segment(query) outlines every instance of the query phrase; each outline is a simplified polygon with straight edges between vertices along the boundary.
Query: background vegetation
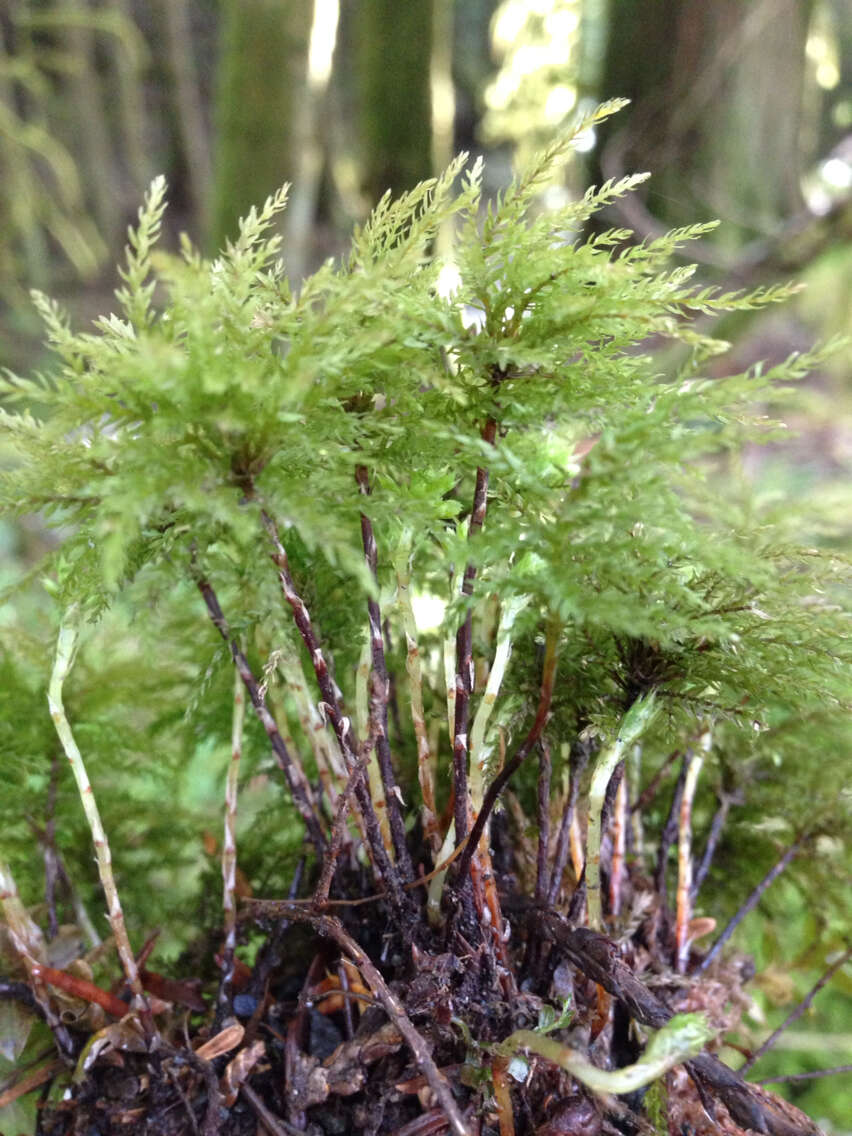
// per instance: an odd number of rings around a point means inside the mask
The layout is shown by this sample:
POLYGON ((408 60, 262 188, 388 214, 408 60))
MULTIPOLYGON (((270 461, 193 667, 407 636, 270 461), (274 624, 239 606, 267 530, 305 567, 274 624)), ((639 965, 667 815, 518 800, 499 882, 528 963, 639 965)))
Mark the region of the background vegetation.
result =
MULTIPOLYGON (((734 312, 712 330, 735 343, 735 367, 774 361, 852 327, 852 24, 844 0, 504 0, 395 0, 208 0, 6 1, 0 12, 0 360, 21 373, 46 362, 29 288, 43 288, 70 306, 76 326, 112 306, 113 267, 150 178, 164 172, 169 186, 166 243, 175 248, 180 229, 210 254, 235 235, 237 219, 288 180, 294 188, 280 231, 290 279, 297 281, 345 247, 349 233, 387 186, 398 193, 444 165, 458 148, 488 154, 486 191, 506 181, 513 159, 548 141, 578 111, 608 97, 629 96, 632 107, 583 141, 577 161, 542 189, 545 206, 565 206, 586 183, 649 168, 654 176, 634 194, 611 203, 602 220, 653 239, 670 226, 719 217, 723 225, 690 246, 706 277, 731 287, 763 285, 794 276, 808 286, 794 301, 769 313, 734 312)), ((230 711, 230 669, 212 637, 201 665, 196 652, 140 685, 138 657, 155 657, 162 640, 191 642, 195 615, 160 628, 154 600, 145 627, 133 626, 120 604, 98 628, 78 664, 71 703, 94 768, 110 765, 97 793, 109 825, 125 903, 139 938, 157 924, 168 928, 162 954, 173 959, 192 948, 194 930, 218 919, 218 867, 203 833, 218 833, 230 711), (185 713, 163 717, 163 688, 179 692, 185 713), (167 818, 155 808, 164 791, 175 804, 167 818), (131 705, 132 719, 117 723, 114 708, 131 705)), ((43 694, 56 612, 36 579, 30 589, 15 588, 2 612, 4 832, 0 842, 28 904, 44 895, 40 847, 49 863, 53 846, 90 910, 98 910, 88 837, 70 786, 65 784, 43 694)), ((820 364, 796 408, 785 413, 792 437, 714 464, 711 475, 729 479, 732 502, 746 486, 765 510, 806 502, 798 541, 848 551, 850 436, 848 353, 820 364)), ((782 1019, 850 930, 830 890, 808 904, 806 878, 770 891, 738 937, 761 965, 755 1037, 782 1019)), ((279 805, 266 805, 267 745, 256 723, 246 723, 247 788, 241 799, 240 862, 258 895, 285 890, 300 851, 298 830, 281 829, 279 805)), ((766 1076, 848 1061, 852 981, 847 968, 836 973, 811 1013, 760 1066, 766 1076)), ((2 581, 8 587, 37 566, 55 538, 36 520, 2 523, 2 581)), ((794 1088, 801 1107, 842 1127, 850 1081, 832 1078, 794 1088)), ((725 849, 716 885, 719 918, 736 908, 743 889, 725 886, 764 865, 743 866, 751 850, 732 841, 725 849)), ((849 730, 835 721, 827 741, 836 756, 848 751, 849 730)), ((803 732, 801 762, 821 761, 803 732)), ((659 358, 673 372, 682 359, 674 349, 659 358)))

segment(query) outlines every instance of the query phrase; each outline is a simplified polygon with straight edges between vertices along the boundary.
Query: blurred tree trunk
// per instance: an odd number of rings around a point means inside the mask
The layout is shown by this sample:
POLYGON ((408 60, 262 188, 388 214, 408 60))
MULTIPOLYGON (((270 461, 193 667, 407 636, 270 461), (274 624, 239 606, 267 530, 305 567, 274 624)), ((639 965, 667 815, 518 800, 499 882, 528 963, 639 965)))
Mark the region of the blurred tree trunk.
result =
POLYGON ((629 223, 640 232, 717 217, 725 222, 718 239, 732 245, 774 232, 780 221, 802 210, 800 129, 805 67, 805 46, 813 0, 610 0, 605 52, 600 87, 601 97, 628 96, 633 102, 601 135, 597 180, 641 168, 654 171, 645 199, 627 205, 629 223))
POLYGON ((294 109, 305 90, 308 46, 313 10, 313 0, 223 0, 218 89, 216 100, 217 148, 209 245, 215 250, 235 234, 238 219, 292 177, 294 168, 293 139, 294 109))
POLYGON ((373 203, 389 188, 396 194, 412 187, 432 173, 432 110, 430 72, 432 56, 435 0, 358 0, 351 8, 352 31, 356 46, 356 77, 359 129, 362 152, 362 184, 373 203))

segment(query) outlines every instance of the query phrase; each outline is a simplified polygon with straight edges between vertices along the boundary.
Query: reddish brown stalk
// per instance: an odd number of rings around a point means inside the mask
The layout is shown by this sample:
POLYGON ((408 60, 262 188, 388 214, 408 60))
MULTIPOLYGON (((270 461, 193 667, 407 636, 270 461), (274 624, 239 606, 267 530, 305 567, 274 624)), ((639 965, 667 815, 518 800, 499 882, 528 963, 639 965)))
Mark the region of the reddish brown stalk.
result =
POLYGON ((754 889, 717 938, 697 969, 700 972, 707 969, 744 918, 754 909, 764 893, 793 860, 802 847, 803 838, 799 837, 787 849, 754 889))
POLYGON ((549 743, 543 736, 539 745, 540 762, 537 795, 538 828, 537 867, 535 898, 538 903, 546 902, 549 880, 548 856, 550 839, 550 796, 552 769, 552 761, 549 743))
MULTIPOLYGON (((460 842, 467 835, 469 824, 469 798, 467 780, 470 699, 474 689, 474 667, 472 653, 472 613, 469 605, 456 635, 455 714, 453 737, 453 766, 454 812, 456 842, 460 842)), ((473 506, 469 522, 468 539, 472 539, 482 528, 486 517, 489 473, 487 468, 477 467, 473 506)), ((476 570, 475 565, 469 561, 464 570, 461 591, 464 596, 472 596, 476 570)), ((489 446, 495 443, 497 423, 495 419, 488 417, 482 432, 482 438, 489 446)), ((474 853, 478 839, 468 847, 474 853)))
POLYGON ((589 750, 584 746, 577 751, 576 762, 572 753, 569 790, 560 825, 552 872, 547 895, 547 901, 551 906, 556 902, 570 851, 572 823, 574 819, 581 777, 589 758, 589 750))
MULTIPOLYGON (((378 601, 373 597, 368 597, 368 613, 370 632, 370 643, 373 672, 378 682, 380 696, 377 704, 376 739, 376 753, 384 791, 396 862, 404 881, 413 880, 414 872, 406 842, 404 824, 400 807, 400 795, 393 768, 388 735, 388 709, 390 686, 385 656, 381 614, 378 601)), ((362 511, 360 515, 362 539, 366 563, 376 586, 378 587, 377 548, 372 523, 362 511)), ((356 480, 361 493, 366 496, 371 493, 367 469, 360 465, 356 467, 356 480)))
POLYGON ((313 901, 318 907, 327 902, 342 843, 348 812, 359 785, 363 788, 366 768, 374 741, 371 737, 364 743, 343 791, 338 797, 332 829, 330 843, 324 860, 320 878, 314 893, 313 901))
POLYGON ((661 833, 655 872, 655 887, 658 894, 664 901, 667 895, 667 868, 669 852, 677 837, 680 808, 681 804, 688 766, 688 755, 684 755, 682 766, 673 793, 668 815, 661 833))
POLYGON ((621 913, 621 894, 624 871, 627 821, 627 779, 622 773, 615 795, 612 817, 612 853, 609 886, 609 899, 610 913, 615 916, 621 913))
POLYGON ((655 797, 663 780, 668 774, 673 764, 681 754, 681 750, 676 750, 670 753, 651 780, 648 785, 638 797, 631 807, 631 812, 642 812, 655 797))
POLYGON ((71 995, 89 1003, 97 1004, 113 1017, 120 1019, 130 1013, 130 1006, 117 997, 88 981, 54 968, 34 963, 30 969, 31 976, 35 979, 49 984, 71 995))
POLYGON ((738 802, 722 790, 719 795, 720 799, 719 805, 712 819, 704 850, 700 861, 694 872, 691 888, 691 898, 694 903, 709 872, 721 834, 724 828, 731 805, 738 802))
POLYGON ((775 1044, 779 1037, 808 1010, 817 994, 848 961, 852 955, 851 945, 836 962, 831 965, 814 985, 808 993, 797 1005, 778 1028, 767 1038, 738 1071, 742 1075, 749 1071, 775 1044))
MULTIPOLYGON (((343 714, 337 688, 333 680, 306 606, 294 585, 286 552, 279 538, 277 527, 271 517, 263 511, 262 520, 273 546, 273 560, 277 568, 284 597, 292 610, 295 624, 309 654, 323 701, 323 708, 337 739, 345 763, 350 773, 358 763, 358 744, 350 719, 343 714)), ((399 876, 385 849, 378 820, 369 791, 362 778, 356 778, 355 794, 363 819, 374 862, 386 884, 392 900, 400 913, 408 909, 408 905, 399 876)))
POLYGON ((317 808, 312 799, 309 785, 301 767, 290 753, 286 745, 245 656, 232 636, 215 592, 207 580, 197 577, 196 582, 204 600, 211 620, 228 646, 242 681, 245 686, 257 716, 266 732, 279 765, 286 779, 294 802, 303 819, 310 838, 318 856, 322 857, 327 845, 317 808))
POLYGON ((547 632, 540 698, 534 721, 526 737, 512 758, 495 777, 485 794, 481 808, 470 833, 470 838, 459 862, 456 878, 462 882, 466 879, 470 869, 471 858, 476 849, 488 819, 502 790, 538 742, 549 715, 555 682, 558 653, 559 625, 552 621, 547 632))

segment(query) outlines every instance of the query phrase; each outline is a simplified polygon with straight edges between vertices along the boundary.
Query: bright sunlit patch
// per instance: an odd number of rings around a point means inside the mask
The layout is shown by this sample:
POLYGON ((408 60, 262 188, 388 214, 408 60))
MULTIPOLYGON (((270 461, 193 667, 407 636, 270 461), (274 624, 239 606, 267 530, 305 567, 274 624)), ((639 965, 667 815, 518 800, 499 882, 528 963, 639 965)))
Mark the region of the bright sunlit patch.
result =
POLYGON ((549 92, 545 104, 545 116, 550 123, 557 123, 567 114, 574 109, 576 102, 576 92, 573 88, 563 85, 558 85, 549 92))
POLYGON ((821 167, 821 174, 824 180, 835 189, 846 189, 852 187, 852 165, 838 156, 826 160, 821 167))
POLYGON ((315 0, 313 20, 310 37, 308 64, 308 78, 310 86, 323 89, 327 84, 331 74, 333 53, 336 41, 339 13, 339 0, 315 0))
POLYGON ((461 276, 458 267, 452 262, 445 262, 439 271, 436 284, 436 289, 439 296, 443 299, 448 300, 457 292, 461 285, 461 276))
POLYGON ((594 148, 597 138, 596 132, 592 129, 587 129, 579 134, 574 142, 574 148, 581 153, 585 153, 590 151, 594 148))
POLYGON ((430 593, 420 592, 412 595, 412 607, 417 627, 419 632, 428 632, 436 630, 442 626, 447 604, 445 600, 430 593))

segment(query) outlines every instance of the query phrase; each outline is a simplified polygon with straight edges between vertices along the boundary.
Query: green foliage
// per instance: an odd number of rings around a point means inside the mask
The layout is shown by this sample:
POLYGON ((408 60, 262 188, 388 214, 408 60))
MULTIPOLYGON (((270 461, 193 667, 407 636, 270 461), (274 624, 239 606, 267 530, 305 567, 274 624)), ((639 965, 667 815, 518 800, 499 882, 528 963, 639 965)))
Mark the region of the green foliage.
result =
MULTIPOLYGON (((299 650, 270 557, 260 511, 277 521, 295 577, 350 704, 366 626, 366 598, 377 593, 364 563, 358 514, 368 508, 379 551, 379 593, 390 595, 393 557, 409 542, 413 590, 447 600, 442 629, 423 645, 426 713, 445 723, 443 676, 429 649, 454 634, 465 602, 448 580, 475 565, 476 652, 490 659, 494 598, 529 597, 514 629, 515 649, 492 724, 516 746, 534 711, 540 678, 536 649, 548 619, 561 625, 561 656, 551 729, 559 741, 606 736, 637 696, 656 689, 661 710, 643 742, 644 777, 711 719, 715 740, 696 804, 696 827, 708 822, 716 790, 751 786, 736 831, 755 853, 739 866, 738 888, 708 905, 721 915, 795 833, 833 835, 848 821, 849 800, 841 793, 848 648, 839 601, 844 563, 833 553, 795 546, 795 525, 729 492, 724 456, 746 442, 776 439, 783 427, 763 416, 825 355, 820 350, 723 378, 709 375, 708 361, 725 349, 694 317, 753 308, 788 298, 793 286, 725 295, 692 282, 692 268, 670 267, 671 252, 707 231, 699 224, 635 246, 622 229, 582 238, 583 223, 645 175, 609 182, 555 212, 540 212, 535 198, 582 132, 620 107, 616 101, 597 110, 541 154, 497 201, 482 205, 478 164, 466 171, 464 158, 398 200, 383 199, 342 265, 326 264, 294 293, 271 231, 287 200, 283 190, 242 220, 239 236, 211 263, 185 242, 179 256, 153 250, 164 206, 163 181, 153 183, 130 241, 117 313, 98 320, 94 332, 74 332, 54 302, 35 297, 60 364, 50 376, 3 378, 2 429, 18 460, 1 474, 0 501, 8 514, 37 514, 57 532, 44 572, 59 609, 78 601, 97 623, 69 685, 69 709, 116 852, 130 922, 156 920, 153 880, 184 887, 163 864, 200 865, 199 826, 218 827, 211 769, 222 781, 228 734, 229 663, 192 582, 199 571, 214 585, 234 634, 245 639, 254 673, 261 676, 272 649, 299 650), (451 256, 460 283, 450 296, 432 252, 436 233, 451 218, 458 227, 451 256), (485 528, 467 536, 477 467, 490 474, 485 528), (676 375, 665 375, 654 351, 662 340, 685 345, 685 361, 676 375), (372 494, 365 500, 354 477, 358 465, 368 470, 372 494), (490 421, 498 426, 495 445, 483 436, 490 421)), ((27 879, 25 813, 40 816, 55 743, 43 703, 47 647, 4 627, 3 782, 0 816, 27 879)), ((299 831, 255 723, 249 769, 268 778, 269 807, 239 853, 265 887, 281 887, 299 831), (267 838, 284 811, 274 853, 267 838)), ((91 879, 78 817, 63 780, 59 814, 63 845, 91 879)), ((832 840, 813 844, 808 880, 838 878, 844 853, 832 840)), ((416 743, 407 723, 399 746, 403 768, 413 768, 416 743)), ((287 690, 278 690, 289 727, 304 742, 287 690)), ((447 793, 450 760, 438 754, 438 790, 447 793)), ((404 689, 403 658, 388 656, 404 689)), ((402 794, 416 806, 414 776, 402 794)))

